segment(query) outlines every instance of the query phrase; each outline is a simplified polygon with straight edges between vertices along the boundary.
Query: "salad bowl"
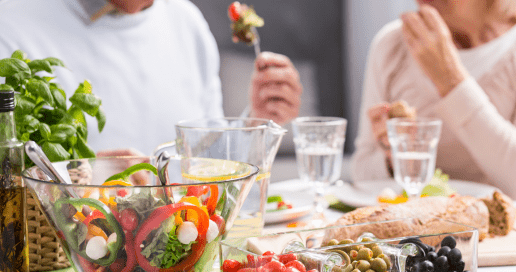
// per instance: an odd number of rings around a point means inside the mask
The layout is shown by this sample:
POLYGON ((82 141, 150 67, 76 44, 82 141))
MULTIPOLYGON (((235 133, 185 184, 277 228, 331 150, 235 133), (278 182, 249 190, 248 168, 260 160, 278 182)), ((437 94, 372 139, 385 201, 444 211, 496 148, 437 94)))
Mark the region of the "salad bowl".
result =
POLYGON ((74 160, 52 163, 59 174, 71 184, 54 183, 40 168, 34 167, 25 170, 22 175, 56 233, 68 258, 78 272, 103 271, 108 272, 151 271, 210 271, 218 256, 218 242, 227 235, 258 173, 258 167, 246 163, 224 160, 200 158, 171 158, 165 173, 166 185, 162 185, 157 176, 154 157, 113 157, 105 158, 74 160))

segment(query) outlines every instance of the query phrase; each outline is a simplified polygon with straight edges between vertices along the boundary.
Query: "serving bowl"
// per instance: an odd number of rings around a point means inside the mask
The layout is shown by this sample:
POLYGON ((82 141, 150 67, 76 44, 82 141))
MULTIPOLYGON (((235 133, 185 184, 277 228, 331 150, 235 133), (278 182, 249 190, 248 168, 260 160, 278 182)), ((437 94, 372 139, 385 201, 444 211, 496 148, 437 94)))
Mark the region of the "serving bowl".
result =
POLYGON ((225 160, 171 157, 167 170, 167 185, 163 187, 156 176, 155 157, 114 157, 65 161, 53 164, 62 177, 72 184, 56 184, 37 167, 26 169, 22 175, 56 233, 68 258, 78 272, 103 271, 108 272, 151 271, 210 271, 218 255, 217 244, 229 231, 258 173, 258 167, 249 164, 225 160))
POLYGON ((227 239, 220 242, 220 260, 223 272, 228 272, 234 267, 248 271, 258 271, 272 267, 292 267, 296 268, 302 265, 305 271, 319 272, 334 271, 351 271, 358 267, 360 271, 391 272, 434 271, 445 272, 450 271, 463 271, 476 272, 478 267, 477 260, 477 251, 479 238, 477 229, 449 221, 431 217, 432 218, 406 218, 342 226, 331 226, 323 228, 276 233, 266 235, 243 238, 227 239), (449 232, 436 232, 428 228, 422 228, 423 225, 438 225, 449 232), (398 236, 397 228, 403 228, 404 232, 414 234, 409 236, 398 236))

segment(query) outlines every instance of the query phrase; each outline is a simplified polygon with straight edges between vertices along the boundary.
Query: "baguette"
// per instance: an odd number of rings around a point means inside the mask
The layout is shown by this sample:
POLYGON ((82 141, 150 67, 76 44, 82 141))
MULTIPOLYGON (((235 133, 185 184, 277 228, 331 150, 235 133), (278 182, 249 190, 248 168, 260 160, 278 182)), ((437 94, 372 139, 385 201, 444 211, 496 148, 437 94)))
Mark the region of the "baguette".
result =
POLYGON ((415 199, 402 204, 377 206, 360 208, 346 214, 336 221, 333 225, 347 225, 370 222, 384 221, 396 219, 416 217, 421 218, 413 220, 413 222, 405 221, 394 221, 386 224, 380 229, 372 225, 360 225, 355 228, 350 228, 330 229, 325 236, 325 240, 334 239, 340 240, 347 239, 357 239, 363 232, 371 232, 378 238, 382 239, 418 235, 422 233, 446 233, 460 231, 464 230, 462 225, 456 225, 455 229, 450 229, 449 225, 444 226, 432 218, 438 218, 447 220, 464 225, 477 228, 479 232, 479 239, 482 240, 487 236, 489 228, 489 214, 488 209, 482 200, 469 196, 456 196, 454 197, 427 197, 415 199))

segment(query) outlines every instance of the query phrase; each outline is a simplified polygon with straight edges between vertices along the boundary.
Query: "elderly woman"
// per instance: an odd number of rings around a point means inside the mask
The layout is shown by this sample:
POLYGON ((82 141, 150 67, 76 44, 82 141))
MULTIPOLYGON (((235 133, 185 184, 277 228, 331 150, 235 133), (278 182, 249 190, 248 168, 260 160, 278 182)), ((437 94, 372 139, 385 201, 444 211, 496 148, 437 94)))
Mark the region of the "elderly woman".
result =
POLYGON ((403 13, 402 18, 387 25, 377 34, 372 44, 366 71, 359 132, 356 142, 356 152, 353 158, 353 179, 357 180, 389 178, 390 154, 385 125, 390 103, 399 100, 405 100, 411 106, 416 108, 418 116, 437 117, 443 120, 443 127, 438 149, 436 167, 440 168, 452 178, 482 182, 496 186, 516 200, 516 19, 515 0, 418 0, 420 11, 403 13))

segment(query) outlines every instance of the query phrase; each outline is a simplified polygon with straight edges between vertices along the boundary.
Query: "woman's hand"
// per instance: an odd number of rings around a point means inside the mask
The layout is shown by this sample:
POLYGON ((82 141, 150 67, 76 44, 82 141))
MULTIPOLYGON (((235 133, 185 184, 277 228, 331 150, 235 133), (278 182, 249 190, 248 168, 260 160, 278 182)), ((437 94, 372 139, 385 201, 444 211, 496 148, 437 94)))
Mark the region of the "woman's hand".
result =
POLYGON ((455 47, 450 30, 436 9, 428 5, 422 5, 420 12, 409 12, 402 15, 401 17, 403 24, 402 30, 404 39, 412 55, 416 60, 421 68, 432 81, 442 97, 446 96, 448 93, 468 76, 468 72, 462 64, 459 57, 457 48, 455 47))
POLYGON ((301 101, 300 97, 302 93, 302 85, 301 85, 298 72, 291 62, 289 58, 283 55, 267 52, 263 52, 256 58, 254 72, 252 78, 250 93, 251 101, 251 117, 271 119, 279 124, 285 124, 298 115, 301 101))
POLYGON ((367 114, 371 122, 373 135, 385 154, 387 159, 390 160, 391 156, 390 145, 388 140, 386 122, 389 118, 388 113, 390 109, 390 104, 386 103, 380 103, 368 109, 367 114))

